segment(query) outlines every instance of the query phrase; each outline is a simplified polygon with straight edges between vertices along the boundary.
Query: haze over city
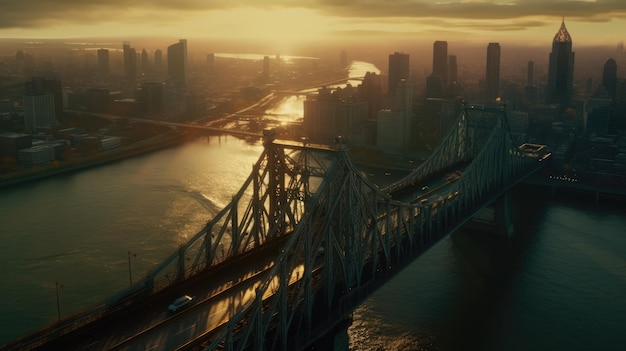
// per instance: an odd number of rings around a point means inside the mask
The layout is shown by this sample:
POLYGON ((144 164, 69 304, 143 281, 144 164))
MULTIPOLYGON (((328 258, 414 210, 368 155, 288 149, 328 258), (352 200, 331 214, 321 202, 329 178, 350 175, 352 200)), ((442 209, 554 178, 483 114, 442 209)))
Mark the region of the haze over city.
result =
POLYGON ((369 351, 460 350, 620 350, 626 342, 625 262, 626 224, 626 0, 58 0, 3 0, 0 8, 0 251, 3 287, 0 291, 0 350, 299 350, 369 351))

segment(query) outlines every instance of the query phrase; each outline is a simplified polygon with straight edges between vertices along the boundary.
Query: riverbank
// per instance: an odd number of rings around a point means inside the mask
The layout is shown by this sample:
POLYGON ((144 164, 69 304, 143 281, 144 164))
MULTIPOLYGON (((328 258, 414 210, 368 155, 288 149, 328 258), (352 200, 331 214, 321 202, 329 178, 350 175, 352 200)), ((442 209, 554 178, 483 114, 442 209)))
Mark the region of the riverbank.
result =
POLYGON ((97 153, 92 155, 84 156, 76 160, 69 162, 52 163, 45 165, 35 166, 15 171, 0 175, 0 188, 4 188, 64 174, 67 174, 136 156, 159 150, 179 144, 192 137, 192 133, 186 130, 174 130, 125 146, 115 149, 97 153))

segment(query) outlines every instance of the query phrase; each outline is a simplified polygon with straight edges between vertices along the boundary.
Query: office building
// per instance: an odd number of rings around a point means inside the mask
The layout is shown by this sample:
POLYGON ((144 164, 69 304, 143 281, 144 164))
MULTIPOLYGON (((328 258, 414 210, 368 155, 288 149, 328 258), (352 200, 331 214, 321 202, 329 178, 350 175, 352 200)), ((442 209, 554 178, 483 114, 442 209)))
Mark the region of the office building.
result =
POLYGON ((559 104, 561 110, 564 110, 571 101, 573 96, 573 83, 574 61, 575 54, 572 50, 572 39, 563 21, 560 28, 554 37, 552 46, 552 50, 549 56, 548 83, 547 90, 547 103, 559 104))
POLYGON ((447 41, 435 41, 433 45, 433 67, 432 74, 437 75, 441 78, 443 85, 446 86, 448 81, 448 58, 447 41))
POLYGON ((538 87, 534 83, 534 61, 528 61, 527 70, 527 81, 525 89, 525 97, 528 103, 532 104, 537 102, 538 98, 538 87))
POLYGON ((136 50, 130 47, 130 42, 123 42, 123 50, 124 72, 124 77, 128 80, 135 80, 137 76, 137 57, 136 50))
POLYGON ((58 125, 55 113, 54 96, 52 93, 46 92, 24 95, 23 101, 24 107, 24 124, 26 129, 34 133, 39 128, 50 128, 58 125))
POLYGON ((110 72, 110 65, 109 50, 105 49, 100 49, 97 51, 98 67, 98 71, 100 75, 108 75, 110 72))
POLYGON ((486 98, 489 100, 493 100, 497 99, 500 95, 499 87, 500 73, 500 51, 501 51, 499 43, 489 43, 487 49, 486 72, 485 83, 486 81, 486 98))
POLYGON ((145 73, 149 71, 149 63, 148 54, 146 50, 144 48, 141 53, 141 71, 145 73))
POLYGON ((157 70, 159 70, 161 69, 163 65, 162 52, 160 49, 157 49, 154 53, 154 65, 157 70))
POLYGON ((332 143, 335 137, 342 135, 348 137, 352 142, 361 143, 364 139, 363 127, 367 122, 369 109, 368 102, 358 97, 355 90, 349 84, 346 88, 333 91, 327 88, 319 89, 319 94, 308 96, 304 103, 304 125, 306 134, 312 141, 326 143, 332 143))
POLYGON ((144 114, 151 116, 158 115, 162 114, 163 110, 164 100, 164 88, 162 83, 156 82, 143 82, 140 87, 139 96, 139 101, 144 114))
POLYGON ((606 89, 610 97, 615 101, 617 96, 617 62, 613 59, 608 59, 604 65, 603 70, 603 77, 602 84, 606 89))
POLYGON ((408 80, 409 76, 409 55, 402 53, 396 52, 393 54, 389 55, 388 80, 388 93, 391 95, 395 94, 396 86, 400 81, 404 80, 408 80))
POLYGON ((187 39, 180 39, 178 43, 170 45, 167 50, 167 57, 168 75, 170 80, 174 83, 179 86, 186 86, 187 82, 187 39))
POLYGON ((413 90, 406 80, 402 80, 398 83, 394 96, 394 101, 392 109, 381 110, 378 112, 377 125, 377 137, 376 146, 387 149, 403 150, 410 147, 411 139, 411 126, 413 118, 412 99, 413 90))

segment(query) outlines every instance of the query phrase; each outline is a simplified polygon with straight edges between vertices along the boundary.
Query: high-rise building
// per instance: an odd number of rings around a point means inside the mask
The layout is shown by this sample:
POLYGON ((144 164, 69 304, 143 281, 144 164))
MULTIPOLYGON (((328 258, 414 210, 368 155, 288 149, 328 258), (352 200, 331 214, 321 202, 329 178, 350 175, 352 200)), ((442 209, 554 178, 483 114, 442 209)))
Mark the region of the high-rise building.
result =
POLYGON ((528 103, 536 103, 538 99, 538 87, 534 83, 534 61, 528 61, 527 72, 527 83, 525 89, 525 96, 528 103))
POLYGON ((499 97, 500 64, 500 51, 501 51, 499 43, 489 43, 487 49, 486 72, 486 98, 489 100, 494 100, 499 97))
POLYGON ((586 120, 587 132, 589 135, 594 134, 601 136, 605 136, 609 131, 609 127, 611 112, 611 99, 607 96, 596 96, 588 99, 586 109, 586 120))
POLYGON ((130 47, 130 42, 123 42, 123 50, 124 72, 125 79, 132 80, 136 79, 137 75, 137 67, 136 50, 130 47))
POLYGON ((164 92, 162 83, 154 82, 143 82, 140 87, 139 96, 139 101, 141 104, 142 109, 145 114, 150 116, 155 115, 161 114, 163 112, 163 108, 164 92))
POLYGON ((34 133, 39 128, 49 128, 58 125, 58 123, 55 115, 54 94, 47 92, 43 92, 41 93, 25 95, 23 99, 24 113, 24 120, 25 128, 34 133))
POLYGON ((401 80, 396 86, 396 90, 394 96, 394 101, 392 109, 379 110, 378 115, 377 133, 376 146, 388 149, 405 149, 410 147, 411 137, 411 126, 413 114, 412 103, 412 97, 413 93, 412 88, 406 80, 401 80))
POLYGON ((318 90, 318 94, 309 96, 304 102, 304 126, 306 134, 312 141, 325 143, 330 142, 336 137, 340 135, 346 136, 351 140, 358 143, 364 139, 362 129, 363 125, 368 121, 368 102, 361 99, 356 96, 356 90, 349 85, 346 88, 333 91, 325 87, 318 90))
POLYGON ((108 75, 110 72, 109 50, 102 48, 97 51, 98 65, 98 72, 102 75, 108 75))
POLYGON ((270 60, 269 56, 264 56, 263 63, 263 77, 265 78, 269 77, 270 73, 270 60))
POLYGON ((440 76, 444 86, 447 85, 448 79, 448 58, 447 41, 435 41, 433 45, 433 69, 432 74, 440 76))
POLYGON ((144 73, 149 71, 149 63, 148 54, 146 50, 144 48, 141 53, 141 69, 144 73))
POLYGON ((187 82, 187 39, 180 39, 178 43, 170 45, 167 50, 168 72, 168 77, 178 85, 186 86, 187 82))
POLYGON ((547 87, 547 102, 561 104, 561 110, 565 109, 572 99, 573 91, 573 82, 574 60, 575 54, 572 50, 572 40, 563 21, 560 28, 554 37, 552 45, 552 51, 549 56, 548 86, 547 87))
POLYGON ((603 71, 603 76, 602 85, 606 88, 609 95, 614 101, 616 100, 617 84, 617 64, 615 60, 611 58, 607 60, 604 66, 603 71))
POLYGON ((161 69, 163 65, 162 52, 160 49, 157 49, 154 54, 154 64, 156 69, 159 70, 161 69))
POLYGON ((389 55, 388 82, 388 90, 389 94, 395 94, 397 84, 404 80, 408 80, 409 76, 409 55, 402 53, 396 52, 393 54, 389 55))

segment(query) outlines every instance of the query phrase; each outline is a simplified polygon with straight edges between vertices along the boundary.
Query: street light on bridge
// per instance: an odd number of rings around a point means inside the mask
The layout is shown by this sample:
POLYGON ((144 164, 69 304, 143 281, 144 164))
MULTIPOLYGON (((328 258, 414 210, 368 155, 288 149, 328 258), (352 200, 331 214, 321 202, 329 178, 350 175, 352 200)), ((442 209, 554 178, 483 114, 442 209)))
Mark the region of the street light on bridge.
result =
POLYGON ((131 255, 136 258, 136 253, 131 253, 131 251, 128 251, 128 263, 129 279, 130 285, 131 287, 133 283, 132 281, 132 277, 131 260, 131 255))
POLYGON ((63 290, 63 284, 57 281, 55 281, 56 299, 57 305, 58 321, 60 321, 61 317, 60 307, 59 290, 59 285, 63 290))

